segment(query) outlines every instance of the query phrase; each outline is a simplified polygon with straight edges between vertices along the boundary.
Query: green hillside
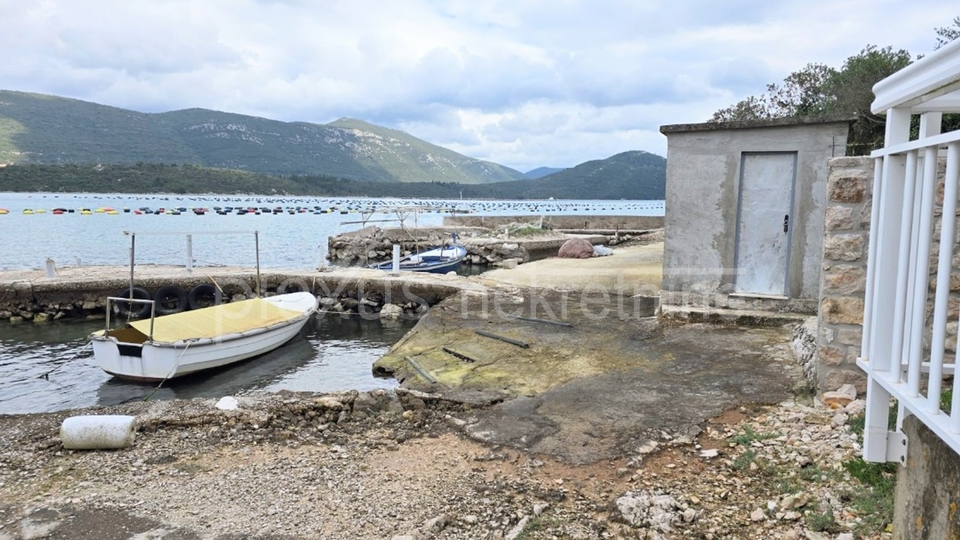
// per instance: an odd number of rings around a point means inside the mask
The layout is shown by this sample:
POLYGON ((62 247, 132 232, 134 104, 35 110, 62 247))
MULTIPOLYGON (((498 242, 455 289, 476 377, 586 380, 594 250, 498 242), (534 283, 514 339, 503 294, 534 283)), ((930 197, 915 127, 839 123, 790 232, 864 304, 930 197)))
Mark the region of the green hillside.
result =
POLYGON ((256 194, 279 195, 397 197, 451 199, 463 198, 480 199, 664 199, 665 161, 662 157, 642 152, 626 152, 604 160, 594 161, 536 180, 487 184, 463 184, 451 182, 374 182, 358 181, 323 175, 274 175, 198 166, 146 163, 115 165, 74 164, 62 165, 40 165, 20 164, 0 167, 0 191, 25 192, 31 191, 208 194, 256 194))
POLYGON ((13 91, 0 91, 0 163, 17 164, 134 164, 142 162, 196 165, 277 175, 326 175, 358 180, 388 182, 451 182, 474 184, 516 180, 523 176, 520 172, 495 164, 467 157, 400 132, 346 118, 327 125, 300 122, 288 122, 202 109, 191 109, 155 114, 147 114, 72 99, 13 91))
POLYGON ((474 159, 426 142, 404 132, 378 126, 354 119, 343 118, 325 125, 343 132, 344 139, 353 143, 352 148, 357 149, 355 158, 362 164, 386 166, 393 174, 419 182, 438 181, 464 183, 487 183, 522 179, 523 173, 494 163, 474 159), (481 178, 482 182, 475 182, 475 178, 481 178))
POLYGON ((67 98, 19 92, 0 91, 0 163, 134 163, 140 161, 200 164, 200 157, 182 141, 172 126, 157 122, 156 116, 67 98))
POLYGON ((611 199, 660 200, 665 198, 666 158, 643 151, 627 151, 606 159, 589 161, 574 167, 539 178, 517 183, 499 183, 482 187, 498 191, 506 198, 542 199, 551 197, 569 199, 611 199))

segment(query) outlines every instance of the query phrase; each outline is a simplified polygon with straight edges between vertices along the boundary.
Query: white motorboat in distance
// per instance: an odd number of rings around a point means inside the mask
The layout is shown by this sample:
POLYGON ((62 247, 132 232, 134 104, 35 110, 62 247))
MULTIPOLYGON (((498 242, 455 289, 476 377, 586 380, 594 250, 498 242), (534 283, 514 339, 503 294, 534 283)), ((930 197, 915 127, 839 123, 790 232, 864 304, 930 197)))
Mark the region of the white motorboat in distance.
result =
POLYGON ((264 354, 282 345, 297 335, 317 309, 317 298, 309 292, 297 292, 265 298, 257 298, 135 321, 114 329, 107 329, 91 334, 95 358, 103 371, 120 378, 142 381, 161 381, 227 365, 264 354))

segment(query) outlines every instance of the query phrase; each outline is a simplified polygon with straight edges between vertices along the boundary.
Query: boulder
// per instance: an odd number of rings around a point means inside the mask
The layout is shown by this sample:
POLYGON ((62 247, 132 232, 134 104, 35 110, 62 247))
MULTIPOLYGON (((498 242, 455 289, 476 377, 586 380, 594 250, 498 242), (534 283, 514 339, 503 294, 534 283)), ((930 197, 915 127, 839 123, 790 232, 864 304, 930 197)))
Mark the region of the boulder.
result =
POLYGON ((835 391, 822 393, 820 400, 823 404, 833 409, 843 408, 852 402, 857 399, 857 389, 851 384, 845 384, 835 391))
POLYGON ((588 258, 594 255, 594 250, 593 245, 587 240, 582 238, 571 238, 564 242, 559 249, 558 256, 562 258, 588 258))
POLYGON ((401 306, 394 304, 385 304, 380 311, 380 318, 387 319, 399 319, 403 316, 404 312, 403 308, 401 306))

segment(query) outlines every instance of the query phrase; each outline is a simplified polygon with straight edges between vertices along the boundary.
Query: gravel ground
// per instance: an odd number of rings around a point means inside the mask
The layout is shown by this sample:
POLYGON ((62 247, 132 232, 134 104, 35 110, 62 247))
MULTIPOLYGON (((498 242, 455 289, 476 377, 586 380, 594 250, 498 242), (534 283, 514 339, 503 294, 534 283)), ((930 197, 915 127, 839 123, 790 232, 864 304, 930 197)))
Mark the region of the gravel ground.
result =
POLYGON ((824 539, 889 538, 889 534, 864 535, 865 519, 850 503, 853 494, 864 490, 841 466, 860 449, 846 422, 863 405, 858 400, 838 410, 789 402, 770 407, 741 407, 708 422, 698 439, 644 444, 628 456, 576 466, 509 448, 485 446, 462 435, 478 406, 405 390, 323 395, 282 394, 240 398, 239 410, 217 410, 214 400, 158 402, 46 414, 0 416, 0 540, 44 538, 231 539, 530 539, 577 538, 824 539), (138 432, 134 446, 116 451, 72 451, 63 449, 57 432, 64 417, 78 414, 131 414, 137 416, 138 432), (823 523, 828 512, 835 520, 823 523))

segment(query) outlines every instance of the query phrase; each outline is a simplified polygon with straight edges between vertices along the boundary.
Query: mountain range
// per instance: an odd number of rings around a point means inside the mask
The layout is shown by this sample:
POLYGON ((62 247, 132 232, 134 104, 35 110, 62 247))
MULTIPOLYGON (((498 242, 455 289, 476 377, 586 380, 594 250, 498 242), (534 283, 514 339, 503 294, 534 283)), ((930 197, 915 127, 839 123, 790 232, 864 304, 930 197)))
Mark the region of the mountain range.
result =
MULTIPOLYGON (((398 131, 347 117, 327 124, 281 121, 197 108, 160 113, 143 113, 64 97, 0 90, 0 168, 0 190, 30 190, 30 179, 42 179, 44 189, 81 190, 87 177, 91 188, 114 170, 129 173, 146 164, 177 166, 160 170, 167 174, 190 175, 202 169, 222 169, 251 173, 236 186, 238 190, 261 192, 311 192, 322 184, 325 190, 341 187, 384 195, 425 193, 477 191, 477 196, 524 198, 598 198, 600 193, 608 193, 607 198, 663 198, 665 159, 645 152, 629 152, 569 169, 538 168, 525 174, 499 164, 471 158, 398 131), (61 176, 53 166, 75 166, 70 174, 81 174, 65 185, 55 180, 61 176), (292 184, 269 180, 278 177, 315 178, 292 184), (379 182, 395 186, 373 186, 379 182)), ((185 192, 209 192, 212 187, 179 180, 159 182, 185 192)), ((206 172, 196 178, 197 183, 213 177, 239 179, 236 175, 206 172)), ((217 189, 229 189, 230 181, 217 181, 217 189)))

